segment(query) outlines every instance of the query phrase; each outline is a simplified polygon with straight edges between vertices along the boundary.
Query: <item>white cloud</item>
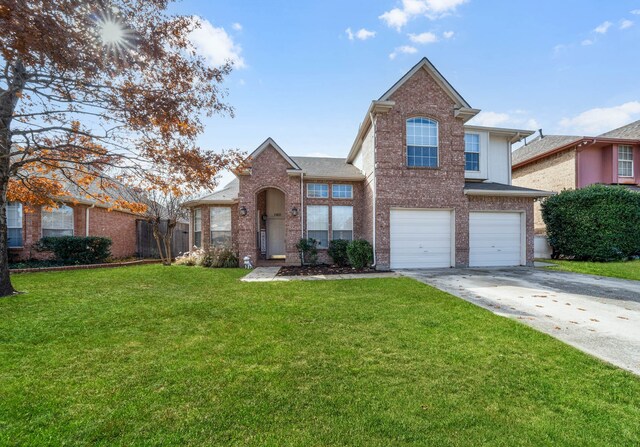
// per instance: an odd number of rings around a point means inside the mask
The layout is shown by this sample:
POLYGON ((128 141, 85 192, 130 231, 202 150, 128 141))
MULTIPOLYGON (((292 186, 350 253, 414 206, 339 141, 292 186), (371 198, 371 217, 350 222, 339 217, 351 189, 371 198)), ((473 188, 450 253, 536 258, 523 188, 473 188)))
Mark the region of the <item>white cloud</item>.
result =
POLYGON ((582 47, 583 46, 589 46, 594 44, 594 41, 590 39, 586 39, 581 42, 582 47))
POLYGON ((423 32, 425 33, 417 34, 409 34, 409 38, 413 43, 420 44, 425 44, 434 43, 438 41, 438 38, 434 33, 430 32, 423 32))
POLYGON ((450 39, 455 35, 454 31, 447 31, 443 33, 443 37, 446 39, 450 39))
POLYGON ((402 10, 395 8, 380 15, 379 18, 385 22, 389 27, 394 28, 399 32, 408 21, 408 14, 402 10))
POLYGON ((495 127, 503 124, 507 122, 511 119, 510 115, 505 113, 487 112, 482 112, 475 117, 473 119, 470 123, 480 126, 495 127))
POLYGON ((575 117, 561 119, 560 126, 573 133, 582 133, 586 135, 596 135, 612 129, 620 127, 636 119, 640 118, 640 101, 632 101, 621 105, 607 108, 594 108, 581 113, 575 117))
POLYGON ((236 31, 242 31, 243 27, 241 24, 236 22, 232 24, 232 28, 236 31))
POLYGON ((358 31, 354 33, 351 29, 352 28, 347 28, 346 33, 350 41, 351 40, 358 39, 363 41, 371 38, 375 37, 376 33, 377 32, 367 30, 363 28, 358 31))
POLYGON ((635 9, 637 10, 633 10, 632 9, 631 14, 637 15, 640 15, 640 9, 635 9))
POLYGON ((606 21, 594 29, 595 32, 601 34, 606 34, 611 26, 613 25, 612 22, 608 21, 606 21))
POLYGON ((196 17, 192 19, 201 25, 190 33, 190 40, 200 55, 204 57, 212 66, 220 66, 229 61, 233 63, 234 68, 238 69, 246 67, 245 61, 241 55, 242 49, 240 45, 236 44, 233 40, 222 27, 218 28, 214 27, 208 20, 196 17))
POLYGON ((412 46, 404 45, 406 46, 397 47, 389 56, 390 59, 393 60, 397 57, 398 54, 413 54, 417 53, 418 49, 412 46))
POLYGON ((385 22, 390 27, 394 28, 399 31, 405 26, 410 19, 423 15, 433 20, 447 15, 455 11, 457 7, 469 1, 470 0, 402 0, 402 8, 394 8, 382 14, 379 18, 385 22))
POLYGON ((620 29, 623 30, 627 29, 633 26, 634 24, 634 22, 630 20, 625 20, 627 19, 620 21, 620 29))

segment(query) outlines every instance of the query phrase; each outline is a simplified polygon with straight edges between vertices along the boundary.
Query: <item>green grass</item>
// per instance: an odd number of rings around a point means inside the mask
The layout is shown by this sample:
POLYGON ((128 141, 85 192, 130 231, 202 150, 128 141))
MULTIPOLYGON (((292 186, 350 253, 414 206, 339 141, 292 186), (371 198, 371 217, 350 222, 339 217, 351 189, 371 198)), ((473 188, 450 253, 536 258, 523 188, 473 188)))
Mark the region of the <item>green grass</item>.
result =
POLYGON ((28 293, 0 301, 0 445, 41 446, 53 445, 94 446, 375 446, 532 445, 619 446, 640 444, 640 379, 601 362, 514 321, 505 319, 410 279, 372 279, 349 281, 242 284, 238 280, 245 272, 151 265, 118 269, 15 275, 15 286, 28 293))
POLYGON ((635 280, 640 280, 640 261, 614 262, 605 263, 593 262, 567 261, 560 261, 554 260, 550 262, 558 266, 548 268, 552 270, 559 270, 571 272, 626 279, 635 280))

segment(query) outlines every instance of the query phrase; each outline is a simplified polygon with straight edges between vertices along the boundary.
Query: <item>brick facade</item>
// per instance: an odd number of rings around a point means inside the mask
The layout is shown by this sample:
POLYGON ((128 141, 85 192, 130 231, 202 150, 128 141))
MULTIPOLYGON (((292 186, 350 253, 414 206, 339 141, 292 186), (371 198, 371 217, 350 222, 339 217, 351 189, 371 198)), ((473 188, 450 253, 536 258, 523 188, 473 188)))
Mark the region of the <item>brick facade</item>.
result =
MULTIPOLYGON (((512 181, 513 185, 549 191, 554 191, 559 192, 566 189, 576 189, 576 149, 571 149, 548 157, 543 159, 513 170, 512 177, 512 181)), ((540 202, 536 202, 534 209, 534 230, 536 234, 546 234, 546 227, 542 218, 540 202)))
POLYGON ((391 112, 377 116, 375 131, 376 177, 376 256, 378 267, 382 269, 390 268, 390 212, 392 208, 434 208, 455 210, 456 220, 456 241, 455 254, 457 266, 467 266, 469 256, 468 239, 468 201, 464 193, 464 130, 462 120, 454 117, 455 103, 430 75, 424 70, 420 70, 392 94, 391 100, 396 103, 391 112), (414 117, 425 117, 437 121, 439 125, 439 168, 409 168, 406 163, 406 120, 414 117))
MULTIPOLYGON (((137 216, 129 213, 117 211, 110 211, 104 208, 96 207, 90 208, 86 205, 68 205, 73 208, 74 236, 87 236, 86 225, 87 210, 89 210, 89 236, 109 237, 112 241, 111 252, 114 259, 128 258, 136 256, 137 248, 136 222, 137 216)), ((37 259, 49 258, 50 254, 37 252, 33 246, 42 238, 42 209, 38 207, 34 209, 23 206, 23 248, 18 249, 14 248, 9 250, 11 258, 16 260, 37 259)))

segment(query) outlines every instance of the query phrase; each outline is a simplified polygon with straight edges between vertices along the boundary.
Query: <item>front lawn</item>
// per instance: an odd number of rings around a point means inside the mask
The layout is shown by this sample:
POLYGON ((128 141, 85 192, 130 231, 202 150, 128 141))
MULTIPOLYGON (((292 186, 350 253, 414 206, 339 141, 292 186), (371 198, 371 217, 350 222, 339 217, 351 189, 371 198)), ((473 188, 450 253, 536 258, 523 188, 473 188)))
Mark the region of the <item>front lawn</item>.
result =
POLYGON ((549 269, 556 270, 610 277, 634 280, 640 280, 640 261, 614 262, 605 263, 595 262, 563 261, 554 260, 549 262, 558 265, 554 267, 549 267, 549 269))
POLYGON ((350 281, 271 283, 238 283, 244 272, 152 265, 117 269, 15 275, 15 285, 29 293, 0 301, 0 445, 288 446, 538 445, 623 446, 640 445, 640 378, 596 360, 545 335, 409 279, 367 279, 350 281))

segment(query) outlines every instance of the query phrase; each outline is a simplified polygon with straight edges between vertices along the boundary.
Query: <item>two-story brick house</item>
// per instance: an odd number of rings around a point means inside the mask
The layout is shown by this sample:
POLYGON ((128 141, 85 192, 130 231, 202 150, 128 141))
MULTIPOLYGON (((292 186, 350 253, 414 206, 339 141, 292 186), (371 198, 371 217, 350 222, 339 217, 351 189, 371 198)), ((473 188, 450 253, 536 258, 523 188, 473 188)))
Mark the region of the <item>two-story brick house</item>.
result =
POLYGON ((300 262, 295 246, 301 238, 316 238, 322 253, 331 239, 368 239, 374 247, 375 266, 379 269, 531 265, 533 261, 533 201, 548 194, 542 191, 511 186, 511 145, 534 132, 523 130, 489 128, 464 125, 480 111, 472 108, 425 57, 379 99, 371 103, 346 159, 291 157, 270 138, 250 155, 246 168, 223 190, 186 204, 192 210, 191 240, 195 246, 230 245, 242 257, 249 255, 254 261, 269 260, 290 264, 300 262))

